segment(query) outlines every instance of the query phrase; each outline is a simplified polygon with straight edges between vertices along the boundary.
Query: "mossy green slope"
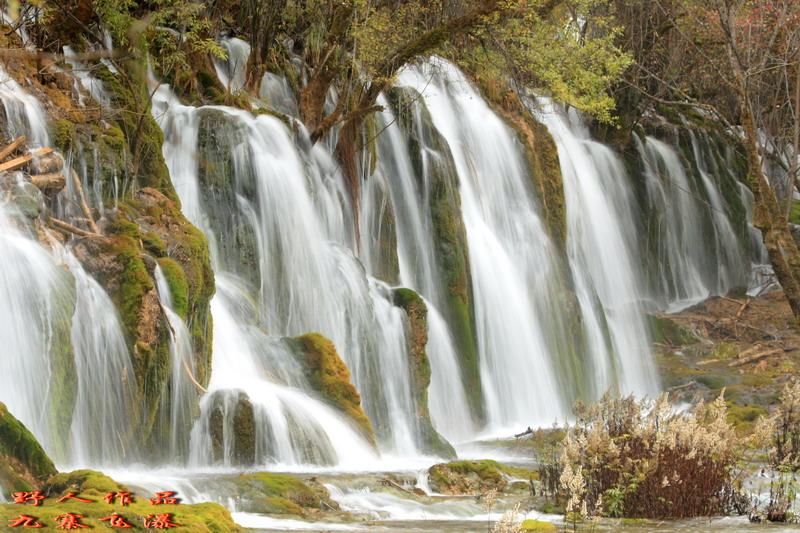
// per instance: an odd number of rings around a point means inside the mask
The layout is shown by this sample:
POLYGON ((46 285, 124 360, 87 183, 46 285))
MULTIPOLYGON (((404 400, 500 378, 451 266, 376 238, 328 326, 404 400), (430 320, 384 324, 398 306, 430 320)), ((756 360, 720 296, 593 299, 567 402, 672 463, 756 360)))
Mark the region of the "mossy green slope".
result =
POLYGON ((40 488, 47 479, 56 473, 56 469, 53 463, 35 438, 25 426, 12 415, 4 404, 0 403, 0 491, 8 497, 12 491, 26 491, 36 488, 40 488))

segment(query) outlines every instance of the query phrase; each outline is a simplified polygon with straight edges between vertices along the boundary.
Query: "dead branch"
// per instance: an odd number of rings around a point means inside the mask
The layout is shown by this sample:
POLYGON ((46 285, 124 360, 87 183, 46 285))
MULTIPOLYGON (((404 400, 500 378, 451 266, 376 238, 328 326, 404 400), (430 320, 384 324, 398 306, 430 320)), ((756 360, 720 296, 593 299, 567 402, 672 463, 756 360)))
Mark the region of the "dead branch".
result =
POLYGON ((767 357, 775 355, 784 351, 782 348, 779 348, 758 353, 751 356, 742 358, 734 362, 729 364, 728 367, 735 367, 754 362, 767 357))
POLYGON ((96 235, 92 233, 84 230, 83 230, 65 222, 51 217, 50 219, 52 223, 57 229, 81 236, 83 237, 96 235))
POLYGON ((26 136, 23 135, 19 137, 7 146, 0 151, 0 161, 4 160, 22 145, 26 140, 26 136))
POLYGON ((91 211, 87 205, 82 185, 79 177, 75 171, 71 169, 71 176, 76 189, 79 202, 85 217, 90 228, 93 232, 98 234, 100 233, 92 215, 91 211))
POLYGON ((46 155, 52 152, 53 150, 49 148, 43 148, 33 153, 25 155, 0 164, 0 172, 5 171, 11 171, 19 169, 34 160, 34 158, 46 155))

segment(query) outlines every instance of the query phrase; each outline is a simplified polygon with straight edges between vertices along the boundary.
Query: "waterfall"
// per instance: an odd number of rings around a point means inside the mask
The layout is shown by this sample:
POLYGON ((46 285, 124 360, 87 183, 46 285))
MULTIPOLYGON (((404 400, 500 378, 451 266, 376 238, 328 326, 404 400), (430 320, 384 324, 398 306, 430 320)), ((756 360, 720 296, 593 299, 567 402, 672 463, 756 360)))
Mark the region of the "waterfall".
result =
POLYGON ((219 40, 219 44, 225 50, 226 54, 225 59, 215 58, 214 62, 217 75, 224 88, 231 93, 235 93, 243 89, 246 81, 246 67, 251 50, 251 46, 246 42, 240 39, 233 37, 224 37, 219 40))
POLYGON ((69 324, 75 298, 69 274, 57 266, 47 251, 17 227, 9 216, 8 208, 0 205, 0 324, 0 368, 0 402, 5 403, 12 414, 21 421, 56 459, 64 459, 63 443, 69 428, 71 405, 63 406, 67 393, 54 375, 56 371, 64 372, 72 364, 69 343, 69 324), (52 416, 57 409, 58 415, 52 416))
POLYGON ((546 327, 556 322, 546 316, 560 289, 556 255, 539 216, 519 147, 511 132, 489 108, 478 93, 455 67, 443 61, 436 60, 403 70, 398 79, 399 85, 413 88, 421 94, 436 128, 447 142, 458 174, 471 271, 481 379, 489 429, 498 431, 549 423, 563 416, 566 410, 560 394, 546 327))
POLYGON ((189 434, 195 418, 194 408, 197 399, 196 386, 191 377, 195 375, 196 371, 190 333, 186 324, 173 308, 172 297, 167 279, 160 265, 155 268, 156 284, 163 312, 169 326, 171 375, 169 386, 169 395, 162 395, 162 404, 159 410, 163 418, 160 427, 169 428, 169 433, 167 441, 169 453, 167 458, 172 459, 179 457, 189 449, 189 434))
MULTIPOLYGON (((282 118, 222 106, 186 107, 163 85, 156 88, 152 111, 164 133, 163 153, 185 215, 207 238, 218 291, 211 302, 213 329, 211 378, 204 395, 195 381, 195 355, 186 322, 175 310, 165 272, 155 267, 156 284, 168 330, 171 378, 161 401, 156 441, 168 450, 164 460, 193 467, 259 465, 303 468, 309 465, 356 469, 378 462, 379 454, 355 424, 316 390, 293 337, 316 331, 332 340, 358 391, 384 457, 431 454, 409 342, 411 318, 394 302, 401 286, 417 291, 427 307, 427 356, 432 370, 427 402, 434 428, 456 443, 552 422, 568 414, 568 403, 578 397, 591 398, 606 390, 652 396, 660 386, 651 361, 644 311, 673 311, 739 286, 758 284, 754 273, 766 260, 758 233, 752 226, 752 195, 736 178, 734 160, 711 137, 688 130, 671 143, 648 136, 633 138, 641 175, 629 176, 619 155, 592 139, 577 114, 566 114, 545 98, 536 109, 557 143, 563 179, 567 233, 564 251, 548 235, 531 172, 518 139, 456 66, 435 58, 403 69, 395 86, 378 100, 385 110, 364 121, 368 142, 359 155, 360 210, 356 216, 348 186, 331 153, 332 134, 324 143, 313 143, 297 116, 297 104, 286 79, 266 73, 260 91, 268 106, 291 115, 282 118), (455 189, 448 213, 466 238, 463 254, 470 342, 477 346, 477 383, 471 383, 452 306, 449 274, 443 265, 452 249, 442 248, 434 199, 444 184, 455 189), (485 419, 480 422, 473 401, 479 387, 485 419), (411 99, 398 106, 403 91, 411 99)), ((79 466, 131 464, 144 456, 133 447, 139 407, 133 404, 137 382, 123 327, 110 297, 67 248, 53 242, 51 252, 35 240, 30 222, 5 203, 0 208, 0 399, 31 430, 58 463, 79 466)), ((8 136, 28 135, 30 148, 50 145, 42 106, 0 67, 0 91, 8 136)), ((218 78, 233 92, 242 89, 249 45, 235 38, 223 38, 228 59, 216 61, 218 78)), ((78 82, 100 102, 109 97, 95 79, 80 73, 81 63, 71 56, 78 82)), ((56 199, 53 212, 67 218, 79 211, 56 199)), ((102 212, 104 193, 96 178, 92 204, 102 212)), ((42 199, 35 187, 9 178, 8 184, 42 199)), ((327 109, 337 100, 330 91, 327 109)))
POLYGON ((69 464, 74 467, 113 465, 132 462, 138 458, 138 450, 130 448, 132 434, 130 421, 134 418, 135 408, 133 401, 136 379, 118 314, 110 298, 100 285, 86 273, 76 258, 66 251, 64 261, 76 279, 77 299, 71 327, 71 341, 74 352, 75 372, 77 376, 77 392, 70 433, 70 447, 69 464))
POLYGON ((651 360, 649 337, 640 303, 643 295, 641 280, 642 276, 633 210, 634 200, 623 163, 608 147, 591 140, 588 131, 574 112, 568 116, 549 100, 541 97, 537 111, 557 143, 565 197, 567 224, 567 252, 583 319, 583 325, 592 364, 591 372, 595 377, 595 395, 611 388, 623 394, 633 393, 638 396, 653 395, 658 392, 658 381, 651 360))
POLYGON ((757 244, 752 233, 751 197, 742 190, 733 170, 717 164, 710 144, 701 142, 692 130, 688 128, 691 151, 691 167, 672 146, 654 137, 634 138, 641 159, 647 199, 645 228, 655 259, 646 263, 650 274, 651 308, 671 312, 690 306, 712 295, 724 295, 734 287, 747 287, 751 263, 765 263, 759 238, 757 244), (738 209, 739 228, 733 228, 734 208, 738 209), (722 195, 726 187, 731 191, 726 199, 722 195))
MULTIPOLYGON (((431 383, 429 387, 429 405, 431 417, 435 427, 445 437, 456 442, 462 442, 473 436, 474 430, 456 352, 449 328, 439 310, 446 305, 442 289, 444 281, 436 260, 436 246, 433 235, 430 197, 426 183, 430 181, 427 170, 430 166, 424 153, 422 175, 414 169, 408 144, 398 123, 399 118, 391 110, 385 95, 378 101, 388 109, 379 114, 378 121, 381 132, 377 139, 375 170, 362 184, 361 239, 360 256, 368 273, 374 276, 380 276, 387 260, 386 254, 397 254, 399 286, 407 287, 424 296, 427 309, 428 341, 426 351, 431 369, 431 383), (385 250, 383 245, 387 240, 386 231, 396 230, 397 250, 385 250), (391 210, 396 228, 383 228, 385 209, 391 210)), ((415 123, 420 124, 421 120, 418 115, 415 123)))
MULTIPOLYGON (((244 390, 252 403, 258 402, 263 429, 260 439, 274 438, 290 444, 292 436, 280 419, 293 418, 293 432, 324 432, 337 456, 328 459, 336 463, 367 447, 348 426, 301 390, 270 380, 273 369, 257 363, 257 344, 248 340, 243 331, 263 330, 271 336, 295 336, 316 330, 332 340, 349 369, 354 383, 361 393, 363 407, 375 427, 384 450, 411 455, 417 454, 416 405, 411 386, 402 310, 393 306, 389 287, 367 277, 351 251, 354 231, 346 191, 329 154, 319 145, 312 146, 301 136, 297 145, 289 136, 289 130, 277 119, 222 107, 196 109, 180 105, 163 86, 154 98, 154 112, 165 132, 164 154, 186 216, 207 235, 217 279, 218 293, 214 300, 214 360, 209 391, 221 391, 203 398, 201 419, 193 432, 192 458, 201 462, 209 457, 207 432, 212 411, 219 402, 229 405, 234 390, 244 390), (214 165, 199 166, 197 161, 210 161, 214 165)), ((298 450, 287 444, 274 460, 285 463, 303 462, 298 450)), ((260 342, 270 337, 262 332, 260 342)))
POLYGON ((431 367, 431 379, 428 398, 431 418, 435 429, 451 442, 458 443, 466 441, 474 436, 474 428, 469 411, 455 347, 447 324, 438 310, 426 300, 428 312, 427 318, 428 336, 427 352, 431 367))
POLYGON ((0 97, 5 113, 5 130, 9 137, 13 139, 23 135, 27 135, 27 147, 32 148, 49 146, 49 136, 43 108, 41 104, 36 98, 24 91, 20 85, 0 65, 0 97))

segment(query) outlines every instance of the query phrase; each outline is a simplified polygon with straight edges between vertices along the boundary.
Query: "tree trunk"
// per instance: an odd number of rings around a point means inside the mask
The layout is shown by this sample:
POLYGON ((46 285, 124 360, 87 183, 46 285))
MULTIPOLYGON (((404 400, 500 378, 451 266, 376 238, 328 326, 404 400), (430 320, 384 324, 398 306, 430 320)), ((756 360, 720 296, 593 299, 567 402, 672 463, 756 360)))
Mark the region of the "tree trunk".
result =
POLYGON ((744 132, 744 138, 748 164, 747 182, 754 196, 754 224, 761 232, 773 270, 786 295, 795 317, 800 321, 800 253, 788 227, 786 219, 774 191, 770 186, 762 169, 758 148, 758 138, 743 74, 737 63, 734 67, 736 87, 740 103, 741 120, 744 132))

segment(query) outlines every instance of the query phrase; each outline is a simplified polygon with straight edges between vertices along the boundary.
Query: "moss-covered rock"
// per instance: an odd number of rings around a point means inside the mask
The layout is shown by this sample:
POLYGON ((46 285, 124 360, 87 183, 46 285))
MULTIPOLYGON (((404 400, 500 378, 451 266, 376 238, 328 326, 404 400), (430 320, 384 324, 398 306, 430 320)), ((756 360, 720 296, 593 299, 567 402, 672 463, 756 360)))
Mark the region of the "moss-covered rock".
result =
POLYGON ((207 244, 203 235, 185 219, 176 203, 155 189, 143 188, 136 192, 133 198, 119 205, 118 209, 107 213, 103 228, 104 236, 89 236, 77 241, 73 249, 76 256, 86 269, 107 291, 120 315, 132 356, 137 385, 136 407, 139 411, 138 438, 145 447, 158 454, 159 437, 169 432, 157 426, 159 409, 170 405, 168 384, 171 377, 169 346, 170 339, 168 326, 163 316, 160 300, 154 281, 155 265, 160 266, 168 282, 175 311, 187 322, 194 351, 195 380, 205 386, 210 378, 211 354, 210 300, 214 292, 214 278, 207 244))
POLYGON ((537 520, 529 519, 525 519, 521 524, 521 531, 558 531, 555 525, 551 523, 537 520))
POLYGON ((198 161, 198 182, 204 191, 201 200, 210 227, 214 228, 219 238, 215 244, 221 269, 235 273, 254 287, 260 286, 260 271, 258 263, 258 247, 256 233, 251 220, 240 207, 240 201, 245 200, 254 205, 258 204, 257 178, 250 165, 237 165, 236 157, 248 157, 242 153, 250 150, 245 128, 240 118, 218 109, 201 109, 197 112, 198 124, 197 153, 202 155, 198 161))
POLYGON ((538 479, 537 473, 528 470, 504 466, 493 460, 479 460, 477 461, 459 461, 433 465, 428 471, 428 479, 432 489, 437 492, 444 494, 460 495, 467 494, 477 495, 493 489, 501 492, 508 484, 507 477, 514 477, 524 479, 538 479))
POLYGON ((689 344, 693 344, 699 342, 697 336, 688 328, 678 324, 667 317, 651 315, 648 318, 652 337, 655 342, 672 346, 689 344))
POLYGON ((36 439, 25 426, 12 415, 4 404, 0 403, 0 490, 7 498, 13 491, 26 491, 40 488, 48 478, 57 472, 55 466, 36 439))
POLYGON ((212 457, 215 462, 222 462, 226 454, 238 465, 254 465, 256 458, 256 430, 253 405, 246 393, 240 392, 232 395, 225 391, 221 391, 210 397, 211 406, 209 426, 212 448, 212 457), (226 444, 230 444, 230 449, 226 450, 226 444))
POLYGON ((69 287, 69 292, 56 299, 55 312, 51 323, 52 335, 50 346, 50 401, 48 407, 48 426, 50 434, 50 441, 44 443, 52 457, 58 462, 67 460, 67 450, 75 403, 77 398, 78 377, 74 357, 71 334, 72 322, 76 303, 75 284, 71 273, 63 271, 65 286, 69 287))
POLYGON ((179 201, 169 178, 169 173, 162 154, 163 133, 149 111, 150 95, 146 82, 146 73, 143 65, 133 60, 119 64, 122 68, 118 74, 111 73, 105 66, 95 73, 99 79, 103 81, 111 94, 113 107, 120 111, 113 116, 123 136, 131 159, 130 174, 140 186, 155 188, 174 201, 179 201))
POLYGON ((176 312, 185 318, 191 334, 195 356, 196 380, 205 386, 210 378, 212 334, 210 308, 210 301, 215 292, 214 273, 211 266, 208 244, 203 234, 184 217, 178 204, 155 189, 143 188, 136 193, 133 201, 129 203, 130 216, 141 229, 143 234, 151 234, 158 237, 163 244, 163 248, 156 246, 150 248, 150 253, 166 252, 163 256, 154 255, 168 280, 176 312))
POLYGON ((370 421, 364 412, 361 403, 361 398, 356 388, 352 385, 349 370, 336 351, 335 347, 331 341, 318 333, 311 333, 294 338, 292 345, 304 365, 304 371, 310 383, 323 399, 345 414, 356 426, 364 437, 374 445, 375 441, 375 433, 370 421))
POLYGON ((328 491, 318 483, 305 483, 294 475, 261 472, 251 474, 241 475, 234 480, 237 492, 237 498, 241 503, 242 509, 251 512, 271 514, 284 514, 305 515, 305 509, 331 510, 338 509, 338 504, 330 498, 328 491))
POLYGON ((429 361, 426 352, 426 347, 428 339, 427 320, 427 308, 423 299, 414 291, 404 288, 400 288, 393 291, 394 304, 405 311, 408 319, 408 343, 412 384, 417 411, 416 422, 418 432, 422 440, 423 451, 443 458, 456 458, 456 453, 452 447, 434 428, 431 422, 428 404, 428 388, 430 384, 431 372, 429 361))
POLYGON ((75 492, 76 494, 99 495, 104 495, 110 492, 128 492, 129 490, 125 485, 118 483, 102 472, 86 469, 75 471, 58 473, 49 478, 43 490, 49 495, 59 497, 69 492, 75 492))

